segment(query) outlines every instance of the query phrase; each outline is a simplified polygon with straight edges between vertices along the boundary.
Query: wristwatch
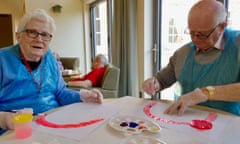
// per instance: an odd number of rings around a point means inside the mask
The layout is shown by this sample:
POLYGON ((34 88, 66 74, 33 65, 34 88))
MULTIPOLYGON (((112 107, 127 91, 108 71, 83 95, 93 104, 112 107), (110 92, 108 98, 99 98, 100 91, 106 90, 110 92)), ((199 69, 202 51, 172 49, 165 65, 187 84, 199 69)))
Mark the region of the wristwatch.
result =
POLYGON ((213 100, 214 99, 215 87, 211 86, 207 86, 206 89, 208 93, 208 100, 213 100))

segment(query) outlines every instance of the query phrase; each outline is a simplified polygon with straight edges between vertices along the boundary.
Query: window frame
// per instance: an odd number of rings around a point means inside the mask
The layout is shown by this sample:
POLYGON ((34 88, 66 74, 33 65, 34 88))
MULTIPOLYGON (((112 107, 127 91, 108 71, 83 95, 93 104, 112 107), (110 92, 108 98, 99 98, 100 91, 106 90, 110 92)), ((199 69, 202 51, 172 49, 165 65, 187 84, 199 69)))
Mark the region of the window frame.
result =
POLYGON ((101 3, 106 2, 107 6, 107 32, 108 30, 107 37, 107 46, 108 44, 107 52, 108 50, 107 58, 110 63, 112 62, 112 0, 99 0, 95 2, 90 4, 90 20, 91 28, 90 32, 91 44, 91 60, 93 60, 97 54, 96 52, 97 36, 96 38, 98 32, 96 32, 97 28, 95 21, 96 17, 95 15, 96 9, 97 6, 101 3))

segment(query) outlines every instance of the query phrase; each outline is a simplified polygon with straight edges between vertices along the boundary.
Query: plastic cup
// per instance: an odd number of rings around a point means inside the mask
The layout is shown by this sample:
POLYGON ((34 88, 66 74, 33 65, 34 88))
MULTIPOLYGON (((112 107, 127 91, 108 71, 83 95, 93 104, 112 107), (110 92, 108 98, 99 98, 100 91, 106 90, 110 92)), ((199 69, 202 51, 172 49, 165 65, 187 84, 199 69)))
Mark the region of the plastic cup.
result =
POLYGON ((14 128, 15 138, 18 139, 23 139, 28 137, 32 135, 32 121, 33 117, 32 114, 22 113, 24 114, 18 114, 14 116, 12 120, 14 124, 14 128))

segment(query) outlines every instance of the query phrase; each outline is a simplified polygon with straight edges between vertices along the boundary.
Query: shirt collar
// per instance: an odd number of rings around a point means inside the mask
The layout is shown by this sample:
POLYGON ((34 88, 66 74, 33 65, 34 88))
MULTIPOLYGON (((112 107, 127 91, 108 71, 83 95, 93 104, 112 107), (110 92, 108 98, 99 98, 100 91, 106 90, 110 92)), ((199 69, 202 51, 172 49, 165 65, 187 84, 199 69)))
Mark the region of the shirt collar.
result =
POLYGON ((215 48, 219 50, 223 50, 224 48, 224 46, 223 41, 224 43, 223 35, 223 31, 220 36, 214 46, 215 48))

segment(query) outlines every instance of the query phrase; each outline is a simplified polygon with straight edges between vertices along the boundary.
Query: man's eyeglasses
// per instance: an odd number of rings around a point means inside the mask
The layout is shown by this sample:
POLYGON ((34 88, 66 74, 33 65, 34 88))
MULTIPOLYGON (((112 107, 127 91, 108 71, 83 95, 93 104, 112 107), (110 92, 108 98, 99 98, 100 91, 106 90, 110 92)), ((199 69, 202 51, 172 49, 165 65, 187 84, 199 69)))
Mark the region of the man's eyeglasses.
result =
POLYGON ((192 37, 196 36, 197 38, 202 40, 207 39, 210 37, 210 36, 215 30, 219 25, 220 24, 216 25, 213 29, 209 30, 209 31, 206 35, 205 32, 197 32, 191 31, 188 29, 187 29, 183 32, 186 34, 190 34, 191 38, 192 37))
POLYGON ((44 41, 48 41, 51 40, 52 36, 53 35, 45 32, 41 33, 38 32, 38 31, 30 29, 26 29, 21 32, 26 32, 28 37, 32 38, 36 38, 40 35, 42 40, 44 41))

